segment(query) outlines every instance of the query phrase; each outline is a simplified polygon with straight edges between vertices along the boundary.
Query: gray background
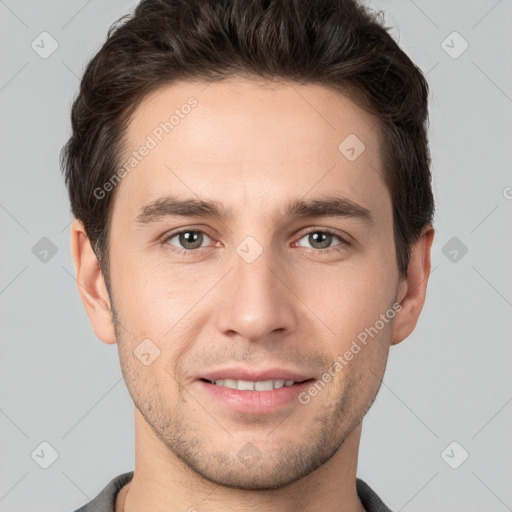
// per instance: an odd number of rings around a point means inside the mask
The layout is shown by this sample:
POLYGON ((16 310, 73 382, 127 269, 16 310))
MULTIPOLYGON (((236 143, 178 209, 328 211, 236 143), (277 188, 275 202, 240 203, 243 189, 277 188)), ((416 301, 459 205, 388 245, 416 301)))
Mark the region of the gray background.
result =
MULTIPOLYGON (((364 423, 358 472, 394 511, 475 511, 500 512, 512 509, 512 387, 510 379, 512 363, 511 325, 512 291, 512 173, 512 71, 511 0, 447 1, 380 0, 372 4, 385 12, 386 24, 395 26, 391 34, 426 74, 430 84, 430 133, 437 214, 432 269, 425 307, 413 335, 392 350, 381 390, 364 423), (455 470, 462 460, 464 449, 470 456, 455 470)), ((103 42, 109 25, 134 7, 135 1, 56 1, 0 0, 0 43, 1 173, 0 206, 1 241, 0 298, 2 349, 0 361, 0 511, 71 511, 93 498, 114 476, 134 468, 133 405, 122 379, 116 348, 96 340, 77 292, 69 246, 69 205, 58 163, 58 153, 70 133, 69 112, 84 67, 103 42), (59 43, 56 51, 44 60, 30 45, 45 30, 59 43), (54 449, 59 456, 46 470, 40 466, 51 463, 54 449)))

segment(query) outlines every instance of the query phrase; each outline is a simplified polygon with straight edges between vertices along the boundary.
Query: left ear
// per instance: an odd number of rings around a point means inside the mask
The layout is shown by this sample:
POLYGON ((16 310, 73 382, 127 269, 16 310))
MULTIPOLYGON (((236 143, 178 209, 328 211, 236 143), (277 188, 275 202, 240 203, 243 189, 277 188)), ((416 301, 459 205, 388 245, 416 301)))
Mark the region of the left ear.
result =
POLYGON ((399 343, 409 336, 415 328, 425 300, 427 285, 431 267, 431 248, 434 236, 434 230, 431 226, 427 226, 423 230, 419 239, 413 246, 411 250, 411 256, 406 278, 400 283, 399 290, 397 296, 397 302, 401 303, 402 309, 396 313, 393 325, 391 337, 391 345, 395 345, 399 343))

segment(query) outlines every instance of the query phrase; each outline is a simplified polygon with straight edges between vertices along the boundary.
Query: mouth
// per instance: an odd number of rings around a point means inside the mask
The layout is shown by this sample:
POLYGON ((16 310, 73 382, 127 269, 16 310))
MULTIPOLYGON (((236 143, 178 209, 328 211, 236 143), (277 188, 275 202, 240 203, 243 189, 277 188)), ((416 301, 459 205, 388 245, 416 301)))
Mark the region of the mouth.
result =
POLYGON ((236 418, 243 418, 237 414, 265 416, 271 418, 273 414, 283 414, 295 407, 301 407, 300 396, 316 379, 304 379, 300 377, 296 380, 284 379, 249 380, 228 378, 217 378, 213 379, 201 378, 195 381, 200 391, 211 405, 220 411, 236 413, 236 418))

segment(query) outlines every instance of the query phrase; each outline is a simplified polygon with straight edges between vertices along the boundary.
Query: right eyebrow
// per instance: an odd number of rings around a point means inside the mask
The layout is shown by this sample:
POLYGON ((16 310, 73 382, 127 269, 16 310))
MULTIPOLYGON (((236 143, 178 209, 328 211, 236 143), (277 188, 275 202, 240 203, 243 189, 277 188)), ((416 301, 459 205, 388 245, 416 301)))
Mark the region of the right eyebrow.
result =
POLYGON ((144 206, 134 221, 138 224, 148 224, 169 216, 196 217, 214 217, 222 220, 232 216, 233 212, 229 210, 219 201, 193 198, 181 199, 174 196, 165 197, 157 199, 144 206))

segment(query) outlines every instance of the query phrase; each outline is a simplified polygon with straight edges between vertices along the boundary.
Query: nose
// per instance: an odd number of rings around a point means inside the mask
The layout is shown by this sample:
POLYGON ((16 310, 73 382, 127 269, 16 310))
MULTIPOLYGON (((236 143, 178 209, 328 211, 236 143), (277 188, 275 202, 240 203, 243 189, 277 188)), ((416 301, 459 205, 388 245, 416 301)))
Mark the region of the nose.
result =
POLYGON ((293 292, 293 277, 287 269, 286 262, 273 256, 270 251, 264 251, 253 261, 247 260, 235 252, 233 259, 233 267, 224 281, 220 291, 222 295, 217 313, 218 328, 223 334, 232 336, 237 335, 254 342, 263 342, 268 341, 270 336, 279 332, 281 337, 288 335, 296 330, 299 316, 297 309, 300 302, 293 292))

